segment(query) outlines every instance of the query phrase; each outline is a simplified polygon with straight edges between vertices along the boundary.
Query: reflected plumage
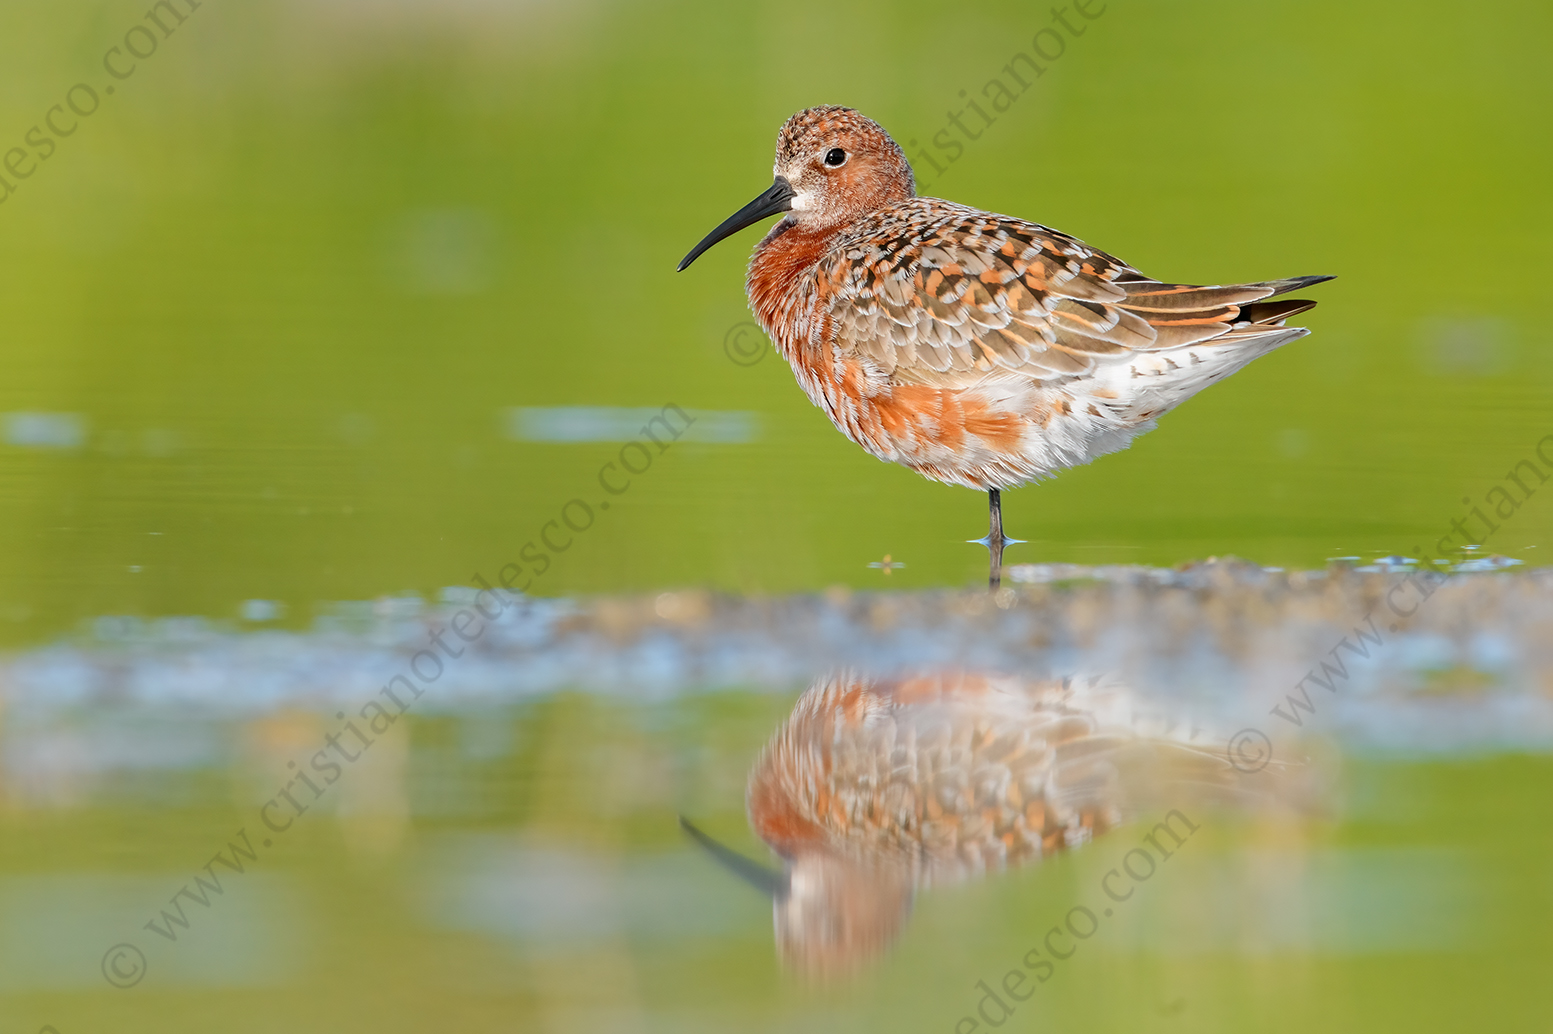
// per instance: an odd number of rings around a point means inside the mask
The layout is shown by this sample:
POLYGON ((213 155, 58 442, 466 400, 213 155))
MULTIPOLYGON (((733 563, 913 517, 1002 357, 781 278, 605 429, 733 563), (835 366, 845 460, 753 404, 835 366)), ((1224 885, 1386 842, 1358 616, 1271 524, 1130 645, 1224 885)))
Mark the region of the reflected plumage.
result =
POLYGON ((881 460, 900 463, 931 479, 990 492, 995 579, 1003 542, 997 493, 1123 448, 1185 399, 1258 357, 1309 332, 1283 321, 1314 306, 1312 300, 1267 300, 1330 278, 1311 276, 1224 286, 1185 285, 1155 280, 1114 257, 1047 226, 918 195, 907 157, 883 128, 850 108, 823 106, 800 111, 779 132, 773 186, 705 238, 681 263, 681 270, 715 242, 769 215, 785 213, 757 247, 748 271, 747 290, 755 314, 811 399, 847 437, 881 460))
POLYGON ((784 872, 765 879, 740 874, 773 894, 777 943, 785 962, 812 975, 845 972, 877 956, 902 932, 916 890, 1028 864, 1089 842, 1143 809, 1250 792, 1250 786, 1219 752, 1179 723, 1140 715, 1129 691, 1100 679, 1041 681, 949 672, 882 682, 847 672, 814 684, 802 697, 752 770, 746 800, 751 827, 784 861, 784 872))

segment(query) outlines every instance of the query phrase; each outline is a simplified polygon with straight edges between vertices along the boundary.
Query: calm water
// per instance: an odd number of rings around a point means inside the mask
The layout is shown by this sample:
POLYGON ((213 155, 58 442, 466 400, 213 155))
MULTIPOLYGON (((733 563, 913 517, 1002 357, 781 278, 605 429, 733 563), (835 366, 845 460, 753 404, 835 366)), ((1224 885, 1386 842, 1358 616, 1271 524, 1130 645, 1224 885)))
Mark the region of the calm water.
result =
POLYGON ((0 672, 9 702, 0 727, 0 983, 8 1030, 399 1030, 968 1029, 1068 1024, 1096 1029, 1452 1030, 1488 1015, 1505 1030, 1534 1030, 1553 1004, 1538 974, 1549 958, 1546 804, 1553 744, 1553 654, 1544 635, 1553 605, 1546 575, 1458 575, 1415 609, 1398 574, 1292 576, 1213 564, 1187 574, 1142 570, 1030 586, 1008 595, 837 595, 771 604, 675 593, 578 605, 511 600, 490 623, 456 616, 495 599, 466 596, 431 609, 410 598, 339 609, 308 633, 231 633, 192 623, 105 623, 72 643, 15 655, 0 672), (1019 694, 1064 689, 1065 733, 968 693, 959 712, 919 702, 896 713, 921 766, 870 733, 846 748, 825 729, 795 738, 920 794, 926 831, 946 807, 968 848, 932 871, 906 917, 888 879, 895 855, 834 838, 798 857, 835 859, 822 884, 844 890, 774 940, 772 904, 680 834, 679 814, 753 861, 771 864, 744 815, 746 782, 807 684, 881 688, 913 672, 1019 694), (1008 806, 1031 823, 989 840, 975 825, 1008 806), (1049 770, 1040 744, 1074 740, 1049 770), (436 656, 449 626, 472 636, 436 656), (1470 631, 1471 614, 1494 615, 1493 629, 1470 631), (933 755, 946 732, 964 753, 933 755))
POLYGON ((1189 402, 1129 450, 1005 498, 1011 564, 1107 565, 1111 572, 1028 566, 1007 610, 957 591, 984 578, 985 499, 874 461, 838 436, 748 322, 741 270, 755 230, 673 273, 686 248, 765 185, 780 122, 809 103, 851 103, 907 141, 930 141, 1052 17, 1019 5, 483 3, 406 0, 210 3, 158 31, 140 6, 76 0, 0 12, 0 723, 0 1030, 319 1030, 980 1029, 1539 1029, 1548 1014, 1548 755, 1547 583, 1537 569, 1553 539, 1553 352, 1546 346, 1548 202, 1549 8, 1520 2, 1465 20, 1454 6, 1110 3, 951 165, 917 172, 931 193, 1056 225, 1161 277, 1210 283, 1324 272, 1311 334, 1189 402), (777 961, 770 903, 718 867, 677 829, 682 812, 750 858, 771 858, 744 821, 744 780, 806 686, 844 665, 877 677, 948 668, 1031 679, 1114 672, 1151 708, 1225 735, 1254 726, 1367 615, 1379 614, 1380 654, 1354 660, 1354 692, 1327 696, 1278 757, 1319 759, 1321 790, 1279 807, 1203 805, 1201 832, 1006 1020, 984 996, 1137 845, 1167 801, 1071 854, 924 893, 888 951, 848 979, 806 983, 777 961), (486 580, 529 593, 487 640, 269 848, 256 813, 316 752, 486 580), (1418 619, 1383 610, 1406 571, 1252 597, 1116 565, 1173 566, 1213 555, 1295 572, 1397 557, 1464 576, 1418 619), (608 499, 599 472, 665 406, 695 417, 691 430, 608 499), (256 851, 217 893, 189 881, 232 842, 256 851), (184 902, 187 931, 155 917, 185 884, 212 903, 184 902), (144 980, 119 990, 104 975, 137 971, 122 942, 146 956, 144 980))

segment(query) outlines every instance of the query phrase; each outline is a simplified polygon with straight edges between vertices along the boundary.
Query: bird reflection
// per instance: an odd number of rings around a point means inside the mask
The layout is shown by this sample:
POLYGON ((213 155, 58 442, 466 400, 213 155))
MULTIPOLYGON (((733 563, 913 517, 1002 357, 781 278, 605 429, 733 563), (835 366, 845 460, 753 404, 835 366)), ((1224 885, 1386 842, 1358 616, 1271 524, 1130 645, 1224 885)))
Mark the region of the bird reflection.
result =
POLYGON ((814 976, 850 972, 880 955, 904 930, 916 891, 1024 865, 1086 843, 1150 806, 1180 806, 1186 793, 1235 797, 1247 792, 1243 775, 1186 724, 1142 713, 1126 687, 1095 678, 1034 681, 972 673, 938 673, 884 681, 846 672, 822 679, 807 690, 756 762, 746 792, 751 827, 784 860, 781 872, 768 871, 683 822, 688 833, 728 868, 773 897, 777 950, 787 965, 814 976))

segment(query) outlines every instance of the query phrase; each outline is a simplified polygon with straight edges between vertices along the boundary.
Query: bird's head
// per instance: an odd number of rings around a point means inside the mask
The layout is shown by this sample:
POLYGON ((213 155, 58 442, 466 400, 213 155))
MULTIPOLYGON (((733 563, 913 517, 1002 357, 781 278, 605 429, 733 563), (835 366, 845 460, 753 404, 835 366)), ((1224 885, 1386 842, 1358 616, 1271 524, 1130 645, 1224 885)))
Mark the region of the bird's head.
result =
POLYGON ((773 870, 726 847, 681 817, 681 827, 724 868, 764 893, 772 901, 776 945, 784 964, 810 978, 832 978, 852 974, 880 956, 902 933, 914 899, 914 885, 908 869, 896 859, 857 860, 821 849, 804 851, 785 860, 781 870, 773 870))
POLYGON ((915 195, 914 175, 903 151, 881 126, 852 109, 834 106, 819 106, 800 111, 787 120, 778 135, 772 186, 713 230, 679 264, 680 271, 718 242, 768 216, 785 213, 797 225, 824 228, 851 223, 886 205, 915 195))

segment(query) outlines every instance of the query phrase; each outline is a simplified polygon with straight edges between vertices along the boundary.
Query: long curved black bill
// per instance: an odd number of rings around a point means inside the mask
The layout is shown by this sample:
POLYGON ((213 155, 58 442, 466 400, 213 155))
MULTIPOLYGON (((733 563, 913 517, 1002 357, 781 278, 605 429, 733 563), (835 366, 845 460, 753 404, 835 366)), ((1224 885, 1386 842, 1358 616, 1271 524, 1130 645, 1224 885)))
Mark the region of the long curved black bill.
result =
POLYGON ((784 898, 788 890, 788 880, 785 874, 771 869, 741 855, 716 841, 693 825, 683 815, 678 819, 683 830, 712 856, 717 862, 773 900, 784 898))
POLYGON ((783 176, 777 176, 772 186, 719 225, 689 252, 677 267, 677 271, 683 271, 698 257, 717 243, 742 229, 770 216, 791 210, 791 201, 795 193, 788 181, 783 176))

